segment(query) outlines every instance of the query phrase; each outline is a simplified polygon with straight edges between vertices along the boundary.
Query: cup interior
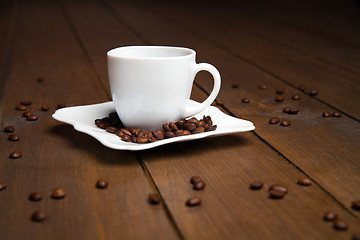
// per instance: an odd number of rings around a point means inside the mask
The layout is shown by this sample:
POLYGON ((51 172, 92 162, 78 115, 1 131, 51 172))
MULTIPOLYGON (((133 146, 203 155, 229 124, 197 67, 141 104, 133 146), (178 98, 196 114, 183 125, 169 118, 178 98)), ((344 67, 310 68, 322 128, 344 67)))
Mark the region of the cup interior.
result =
POLYGON ((148 59, 165 58, 174 58, 185 57, 194 54, 194 51, 190 49, 186 48, 178 47, 146 46, 129 46, 125 47, 121 47, 110 50, 107 54, 109 56, 121 58, 148 59))

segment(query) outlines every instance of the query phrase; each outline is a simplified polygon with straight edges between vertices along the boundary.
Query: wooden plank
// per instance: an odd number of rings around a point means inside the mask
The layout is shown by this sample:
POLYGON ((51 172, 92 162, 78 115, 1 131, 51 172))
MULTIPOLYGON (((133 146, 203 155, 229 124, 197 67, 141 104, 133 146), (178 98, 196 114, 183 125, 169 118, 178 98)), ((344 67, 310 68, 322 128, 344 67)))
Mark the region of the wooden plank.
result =
POLYGON ((235 55, 263 71, 285 82, 294 88, 298 88, 301 85, 305 85, 308 90, 316 88, 319 92, 318 99, 357 119, 360 119, 360 113, 357 102, 352 99, 359 99, 360 93, 360 87, 357 75, 342 71, 337 68, 306 56, 300 55, 288 49, 275 45, 268 41, 236 28, 236 25, 224 24, 212 17, 207 18, 206 15, 202 15, 197 11, 175 6, 159 5, 152 4, 153 9, 163 15, 167 21, 173 21, 183 28, 190 30, 195 34, 200 34, 201 37, 206 38, 214 44, 219 46, 230 53, 235 55), (164 10, 172 7, 175 8, 172 13, 164 10), (181 20, 175 16, 182 16, 181 20))
MULTIPOLYGON (((295 184, 297 178, 305 175, 251 133, 246 133, 230 136, 186 143, 178 147, 174 146, 164 147, 140 153, 148 170, 158 187, 185 238, 197 238, 212 239, 225 238, 253 239, 276 238, 301 238, 308 236, 321 239, 347 237, 342 233, 328 231, 331 227, 320 220, 325 209, 334 208, 343 215, 348 217, 353 226, 352 231, 356 231, 359 220, 352 215, 340 204, 322 188, 325 184, 315 185, 311 188, 302 188, 295 184), (264 179, 268 187, 272 183, 278 182, 288 186, 294 193, 287 202, 270 201, 265 190, 261 192, 261 197, 247 189, 249 182, 256 179, 264 179), (208 184, 206 190, 199 192, 192 190, 188 179, 193 175, 200 175, 208 184), (193 195, 201 197, 204 205, 193 209, 184 207, 185 200, 193 195)), ((199 61, 208 61, 218 67, 223 75, 223 89, 220 98, 236 104, 241 94, 252 88, 258 91, 256 83, 266 83, 289 89, 286 85, 255 69, 200 38, 146 10, 131 3, 109 1, 110 5, 116 10, 123 20, 152 44, 183 45, 192 47, 198 51, 199 61), (245 79, 250 76, 254 78, 253 82, 239 81, 242 85, 242 90, 237 90, 237 98, 233 94, 226 99, 225 94, 230 94, 232 80, 245 79), (246 68, 238 67, 246 64, 246 68)), ((320 178, 329 183, 337 185, 337 192, 346 182, 341 180, 341 186, 329 178, 333 176, 319 174, 306 170, 305 172, 316 181, 320 178)), ((279 134, 284 138, 291 129, 278 127, 279 134)), ((249 112, 259 107, 250 105, 248 110, 242 106, 243 111, 249 112)), ((179 16, 173 12, 167 7, 169 15, 179 16)), ((312 98, 308 98, 311 103, 320 104, 312 98)), ((205 84, 198 80, 202 86, 208 88, 210 84, 205 84)), ((262 94, 256 92, 260 99, 262 94)), ((160 16, 162 11, 156 11, 160 16)), ((353 183, 359 181, 352 179, 353 183)), ((288 159, 293 162, 293 157, 288 159)), ((154 9, 147 5, 150 10, 154 9)))
MULTIPOLYGON (((249 33, 266 39, 274 43, 284 47, 327 63, 353 73, 360 74, 360 47, 355 47, 351 44, 346 44, 337 40, 330 39, 324 36, 320 36, 313 33, 306 32, 305 30, 292 27, 287 24, 281 23, 266 15, 265 15, 260 11, 253 11, 249 13, 249 7, 244 7, 240 4, 231 6, 224 4, 220 4, 221 6, 216 7, 212 5, 206 8, 206 14, 210 14, 220 21, 225 21, 224 24, 235 23, 234 29, 240 29, 249 33)), ((266 12, 276 12, 277 8, 273 6, 266 12)), ((338 18, 341 17, 348 17, 346 14, 338 14, 338 18)), ((271 14, 274 15, 284 17, 284 15, 280 13, 281 14, 271 14)), ((198 12, 203 9, 202 6, 197 8, 198 12)), ((309 3, 304 3, 305 6, 311 7, 309 3)), ((285 6, 288 2, 284 2, 285 6)), ((320 10, 319 12, 323 14, 320 10)))
MULTIPOLYGON (((223 83, 219 98, 226 102, 226 107, 238 116, 243 114, 255 123, 257 133, 271 145, 297 166, 307 173, 323 187, 337 198, 353 213, 359 215, 359 213, 350 209, 351 201, 358 198, 358 193, 360 192, 358 174, 360 170, 360 157, 357 149, 360 144, 358 137, 359 131, 359 123, 347 117, 325 119, 321 115, 324 110, 334 110, 312 98, 288 86, 282 82, 258 70, 252 66, 225 51, 221 50, 205 41, 199 42, 196 35, 189 34, 184 28, 177 27, 172 21, 177 22, 176 17, 163 21, 156 17, 153 13, 147 12, 142 8, 133 8, 123 9, 121 13, 129 18, 129 22, 136 24, 138 31, 144 34, 149 34, 149 38, 156 38, 158 35, 146 30, 149 27, 138 24, 141 20, 136 21, 130 17, 141 10, 141 15, 151 19, 156 19, 152 25, 157 25, 161 32, 165 29, 169 33, 173 28, 170 41, 182 41, 207 54, 206 61, 213 63, 219 68, 222 75, 223 83), (268 120, 273 116, 291 120, 293 125, 289 128, 274 127, 268 124, 268 120), (284 88, 286 101, 281 103, 275 102, 275 88, 284 88), (296 115, 282 114, 282 109, 287 106, 295 107, 301 111, 296 115), (270 88, 266 91, 261 91, 256 87, 261 84, 267 84, 270 88), (303 95, 301 101, 290 100, 293 94, 303 95), (243 97, 251 98, 251 104, 246 105, 240 102, 243 97), (239 83, 241 88, 235 89, 230 87, 235 82, 239 83), (168 23, 160 29, 159 23, 168 23), (181 38, 177 34, 181 33, 181 38)), ((204 20, 213 27, 217 24, 203 15, 198 19, 196 14, 185 16, 180 24, 188 24, 189 30, 193 27, 204 34, 210 30, 204 25, 196 25, 204 20), (193 19, 188 23, 186 19, 193 19)), ((198 83, 208 92, 212 89, 211 83, 199 78, 198 83)), ((171 9, 178 13, 166 13, 167 17, 179 15, 176 6, 172 5, 171 9)), ((152 7, 147 8, 158 12, 165 13, 161 6, 152 7)), ((218 40, 222 42, 223 36, 213 31, 213 36, 218 36, 218 40)), ((187 11, 182 14, 187 14, 192 11, 187 11)))
POLYGON ((2 149, 0 154, 2 161, 0 168, 1 181, 7 182, 8 187, 0 193, 1 214, 2 220, 0 225, 1 239, 23 239, 27 238, 42 239, 151 239, 160 236, 169 239, 175 239, 179 236, 167 216, 163 205, 153 206, 147 203, 147 195, 155 190, 144 173, 134 153, 108 149, 92 138, 84 134, 76 132, 72 127, 55 121, 51 117, 58 103, 87 104, 108 101, 107 95, 65 20, 57 3, 41 1, 27 1, 21 3, 18 20, 14 34, 14 40, 8 64, 9 68, 2 102, 4 106, 2 127, 11 123, 16 127, 15 133, 20 136, 20 142, 11 142, 7 140, 7 134, 2 132, 0 142, 2 149), (39 116, 39 120, 35 122, 25 121, 20 112, 13 109, 23 98, 32 100, 31 110, 39 116), (50 199, 50 192, 57 187, 64 188, 67 192, 67 196, 61 200, 50 199), (43 210, 48 218, 42 223, 31 222, 30 217, 35 210, 43 210), (103 190, 95 189, 95 183, 100 177, 109 180, 109 187, 103 190), (39 202, 32 202, 28 200, 29 193, 37 191, 43 194, 43 200, 39 202), (15 150, 23 153, 21 158, 12 160, 8 158, 10 152, 15 150), (38 109, 43 103, 51 106, 50 112, 42 112, 38 109), (43 83, 36 80, 39 76, 44 77, 43 83))

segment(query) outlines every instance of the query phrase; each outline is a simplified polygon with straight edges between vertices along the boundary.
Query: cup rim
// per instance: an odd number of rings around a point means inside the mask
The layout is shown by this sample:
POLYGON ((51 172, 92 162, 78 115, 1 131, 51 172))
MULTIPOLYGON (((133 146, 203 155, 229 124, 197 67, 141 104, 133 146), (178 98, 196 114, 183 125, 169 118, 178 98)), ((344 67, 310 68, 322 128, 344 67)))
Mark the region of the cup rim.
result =
POLYGON ((144 60, 165 59, 173 59, 186 58, 190 56, 195 55, 195 51, 189 48, 184 47, 166 46, 123 46, 115 48, 114 48, 110 50, 107 52, 107 56, 110 57, 125 59, 140 59, 144 60), (187 54, 175 56, 170 56, 152 57, 132 56, 122 56, 118 54, 118 52, 123 50, 130 49, 130 48, 135 49, 167 49, 176 50, 180 51, 187 52, 187 54))

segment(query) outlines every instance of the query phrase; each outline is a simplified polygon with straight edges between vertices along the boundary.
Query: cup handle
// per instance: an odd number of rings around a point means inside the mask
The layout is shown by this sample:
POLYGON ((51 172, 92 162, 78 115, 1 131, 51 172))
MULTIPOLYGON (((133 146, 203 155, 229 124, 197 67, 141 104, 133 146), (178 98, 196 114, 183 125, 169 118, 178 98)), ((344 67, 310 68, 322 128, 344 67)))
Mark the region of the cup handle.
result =
POLYGON ((184 117, 188 117, 196 114, 202 111, 209 106, 210 106, 215 99, 219 92, 221 84, 221 79, 219 71, 213 66, 211 64, 205 63, 194 64, 194 75, 195 75, 200 71, 206 71, 210 72, 213 77, 214 81, 214 86, 212 91, 208 98, 203 102, 199 105, 195 107, 191 106, 186 106, 185 109, 184 113, 184 117))

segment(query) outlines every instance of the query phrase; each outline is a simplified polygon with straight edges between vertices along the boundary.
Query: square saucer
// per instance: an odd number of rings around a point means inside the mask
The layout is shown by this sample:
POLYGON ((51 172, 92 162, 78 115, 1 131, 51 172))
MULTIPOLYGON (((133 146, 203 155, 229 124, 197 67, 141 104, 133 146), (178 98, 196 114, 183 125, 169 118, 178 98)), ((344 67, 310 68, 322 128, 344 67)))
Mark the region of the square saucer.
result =
MULTIPOLYGON (((187 141, 199 139, 208 137, 212 137, 254 130, 255 126, 252 122, 227 115, 214 106, 210 106, 203 111, 193 116, 200 120, 204 116, 211 116, 214 125, 217 125, 217 129, 213 131, 165 139, 154 141, 156 142, 142 144, 122 141, 116 134, 109 133, 104 130, 97 127, 94 123, 95 119, 99 119, 108 116, 110 112, 115 112, 113 101, 103 103, 90 105, 69 107, 56 110, 52 117, 57 120, 72 125, 77 131, 85 133, 93 137, 107 147, 118 150, 128 150, 135 151, 148 149, 175 142, 187 141)), ((189 105, 196 105, 201 103, 191 100, 190 101, 189 105)))

